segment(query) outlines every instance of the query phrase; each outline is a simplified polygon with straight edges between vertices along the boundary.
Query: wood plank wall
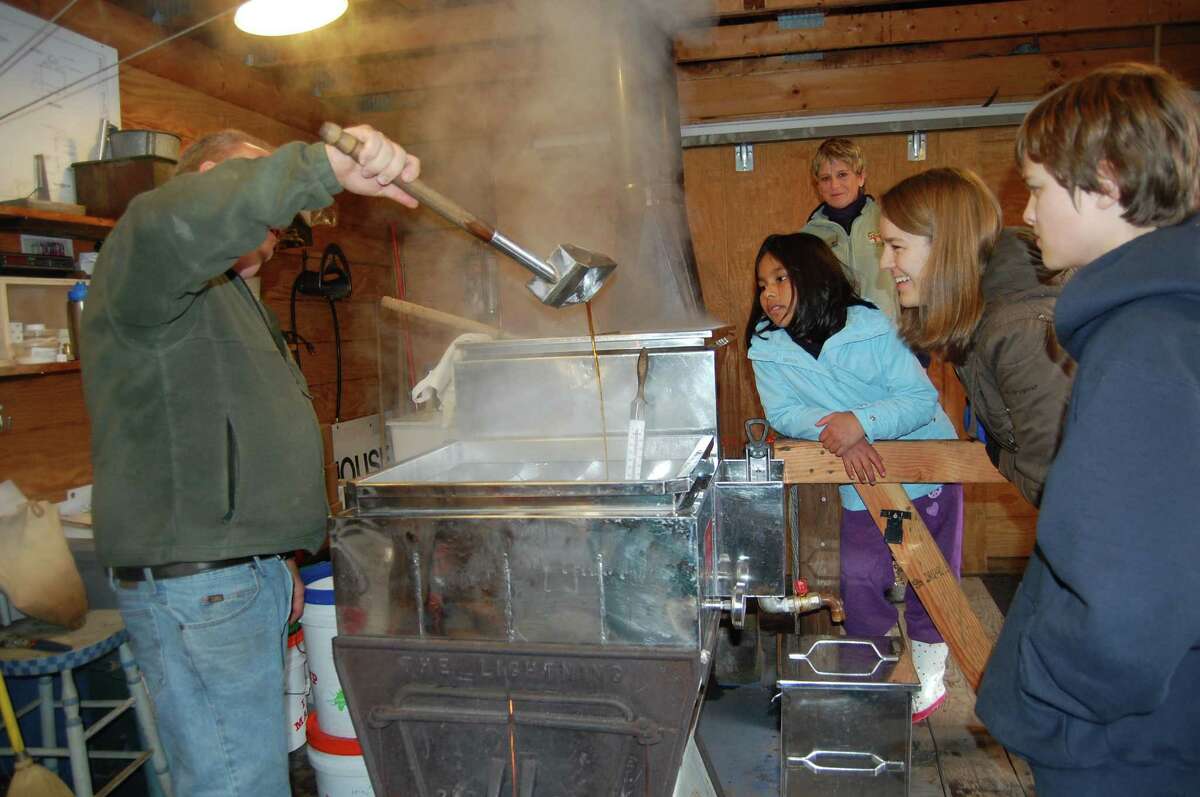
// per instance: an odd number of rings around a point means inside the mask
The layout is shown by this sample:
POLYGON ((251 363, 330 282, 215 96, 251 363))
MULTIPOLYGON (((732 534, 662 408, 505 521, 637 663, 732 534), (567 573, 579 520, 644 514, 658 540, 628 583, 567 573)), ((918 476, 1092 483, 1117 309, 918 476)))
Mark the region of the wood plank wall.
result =
MULTIPOLYGON (((342 419, 352 419, 379 411, 377 340, 380 295, 395 295, 395 274, 388 226, 407 211, 390 203, 338 196, 339 223, 336 228, 318 227, 307 267, 316 269, 325 244, 338 242, 352 265, 353 297, 336 305, 342 339, 343 376, 342 419)), ((80 375, 76 373, 0 379, 0 401, 4 415, 13 417, 13 431, 0 434, 0 481, 12 478, 27 496, 61 500, 69 487, 91 482, 89 427, 82 399, 80 375)), ((123 127, 167 130, 182 136, 185 145, 207 131, 234 126, 278 144, 297 139, 313 140, 313 131, 300 130, 272 119, 267 108, 260 114, 216 99, 129 66, 120 69, 123 127)), ((325 300, 301 297, 297 301, 297 328, 317 348, 314 354, 303 351, 300 364, 314 392, 314 404, 328 445, 335 404, 335 361, 332 318, 325 300)), ((299 250, 281 252, 262 271, 262 298, 288 329, 290 287, 303 262, 299 250)), ((335 497, 331 449, 327 451, 327 479, 331 500, 335 497)), ((1 247, 16 246, 15 241, 0 241, 1 247)))
MULTIPOLYGON (((741 332, 754 300, 753 258, 766 234, 800 230, 819 201, 809 175, 811 159, 820 140, 754 144, 754 171, 735 172, 733 146, 687 149, 684 154, 685 187, 689 219, 706 305, 715 316, 732 324, 739 331, 718 377, 718 404, 723 428, 733 435, 721 442, 727 456, 739 456, 744 444, 741 434, 744 419, 763 416, 741 332)), ((1018 224, 1027 195, 1012 158, 1015 128, 1007 127, 928 133, 926 162, 907 162, 905 135, 881 135, 858 138, 867 160, 867 190, 876 196, 907 176, 938 166, 960 166, 975 169, 1000 198, 1008 224, 1018 224)), ((1032 548, 1036 513, 1009 484, 968 487, 968 513, 964 541, 964 572, 1019 567, 1032 548)), ((951 368, 936 361, 930 368, 931 379, 939 389, 944 406, 961 433, 964 394, 951 368)))
MULTIPOLYGON (((44 374, 0 378, 0 416, 4 416, 4 430, 0 432, 0 482, 11 479, 28 498, 64 500, 68 488, 90 483, 92 479, 89 445, 90 426, 83 402, 81 376, 77 370, 44 374)), ((0 232, 0 251, 20 252, 20 232, 0 232)), ((96 241, 71 237, 75 254, 94 251, 96 241)))

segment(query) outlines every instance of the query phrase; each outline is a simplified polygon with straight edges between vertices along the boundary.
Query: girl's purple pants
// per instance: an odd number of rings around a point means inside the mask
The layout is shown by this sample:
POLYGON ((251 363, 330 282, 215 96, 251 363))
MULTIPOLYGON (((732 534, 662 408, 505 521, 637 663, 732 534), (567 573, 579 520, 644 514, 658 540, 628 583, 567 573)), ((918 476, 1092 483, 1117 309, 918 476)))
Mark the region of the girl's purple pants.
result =
MULTIPOLYGON (((841 530, 841 592, 846 613, 845 630, 851 636, 883 636, 897 623, 897 610, 884 594, 895 581, 891 553, 869 511, 843 511, 841 530)), ((960 577, 963 527, 963 489, 961 484, 948 484, 912 502, 956 577, 960 577)), ((927 643, 939 643, 944 641, 910 584, 905 595, 905 619, 908 638, 927 643)))

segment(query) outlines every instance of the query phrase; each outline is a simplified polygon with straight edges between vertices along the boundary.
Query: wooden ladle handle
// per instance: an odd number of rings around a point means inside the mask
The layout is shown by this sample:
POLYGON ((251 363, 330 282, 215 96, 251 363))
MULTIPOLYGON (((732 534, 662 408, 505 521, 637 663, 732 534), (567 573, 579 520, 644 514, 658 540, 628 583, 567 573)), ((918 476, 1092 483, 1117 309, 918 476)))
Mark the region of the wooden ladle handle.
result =
MULTIPOLYGON (((398 187, 452 223, 464 229, 486 243, 491 243, 496 231, 492 227, 450 199, 417 179, 410 182, 403 182, 398 178, 392 182, 398 187)), ((319 133, 321 140, 361 163, 361 157, 363 142, 334 123, 325 121, 320 128, 319 133)))

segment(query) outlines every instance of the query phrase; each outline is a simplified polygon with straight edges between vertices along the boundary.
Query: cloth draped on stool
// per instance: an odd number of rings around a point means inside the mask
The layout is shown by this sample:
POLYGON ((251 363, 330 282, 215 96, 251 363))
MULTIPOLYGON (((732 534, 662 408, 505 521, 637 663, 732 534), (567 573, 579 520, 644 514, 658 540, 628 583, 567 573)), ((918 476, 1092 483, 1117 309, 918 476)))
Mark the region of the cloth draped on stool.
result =
MULTIPOLYGON (((74 629, 83 624, 88 608, 85 588, 63 534, 57 507, 49 501, 22 501, 6 512, 0 507, 0 588, 16 608, 26 615, 74 629)), ((6 494, 12 496, 16 489, 6 482, 6 494)))

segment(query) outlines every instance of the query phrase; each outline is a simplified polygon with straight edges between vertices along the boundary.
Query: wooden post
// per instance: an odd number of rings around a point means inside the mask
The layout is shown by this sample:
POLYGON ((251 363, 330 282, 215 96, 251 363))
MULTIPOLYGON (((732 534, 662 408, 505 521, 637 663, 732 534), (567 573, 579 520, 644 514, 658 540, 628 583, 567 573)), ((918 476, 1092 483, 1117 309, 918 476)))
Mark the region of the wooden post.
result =
POLYGON ((886 532, 887 520, 879 514, 886 509, 910 512, 911 517, 902 521, 902 542, 889 546, 896 561, 904 571, 972 688, 977 689, 994 642, 971 609, 959 583, 901 485, 907 483, 997 483, 1005 480, 991 464, 982 445, 964 441, 880 441, 873 445, 883 460, 887 475, 874 485, 853 482, 847 477, 840 458, 828 453, 817 443, 781 439, 776 443, 774 456, 784 462, 786 483, 853 483, 882 533, 886 532))
POLYGON ((880 514, 885 510, 898 510, 910 513, 911 517, 903 520, 902 542, 888 545, 896 561, 904 571, 938 630, 944 638, 972 689, 977 689, 993 645, 978 618, 972 611, 957 579, 901 485, 897 484, 854 484, 856 489, 882 533, 886 533, 888 521, 880 514))
POLYGON ((508 337, 506 333, 501 329, 470 319, 411 302, 386 296, 382 296, 380 301, 383 308, 403 315, 407 315, 421 320, 465 331, 486 334, 498 338, 508 337))

